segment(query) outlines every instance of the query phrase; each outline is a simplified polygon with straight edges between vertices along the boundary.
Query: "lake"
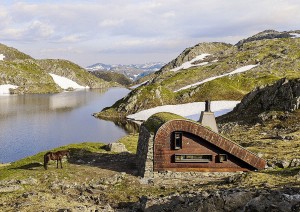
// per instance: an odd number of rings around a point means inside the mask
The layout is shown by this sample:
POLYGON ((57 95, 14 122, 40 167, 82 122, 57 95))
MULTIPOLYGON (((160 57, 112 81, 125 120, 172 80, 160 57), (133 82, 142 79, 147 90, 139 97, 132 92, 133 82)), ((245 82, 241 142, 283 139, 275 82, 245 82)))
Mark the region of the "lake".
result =
POLYGON ((130 91, 124 88, 111 88, 107 90, 100 90, 96 89, 90 90, 84 90, 54 94, 33 94, 6 96, 0 96, 0 163, 5 163, 14 161, 46 150, 72 143, 91 142, 99 142, 108 143, 113 142, 133 131, 137 130, 124 120, 116 123, 95 118, 92 114, 100 111, 105 107, 110 106, 119 99, 127 95, 130 91))

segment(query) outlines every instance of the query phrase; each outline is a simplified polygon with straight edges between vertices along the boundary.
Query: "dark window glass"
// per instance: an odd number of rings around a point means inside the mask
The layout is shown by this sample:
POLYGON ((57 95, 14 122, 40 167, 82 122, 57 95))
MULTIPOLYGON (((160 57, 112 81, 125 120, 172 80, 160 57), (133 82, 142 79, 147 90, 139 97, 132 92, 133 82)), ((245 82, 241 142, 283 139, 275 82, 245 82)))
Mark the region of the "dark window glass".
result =
POLYGON ((182 147, 182 132, 174 132, 174 139, 173 143, 174 141, 173 145, 174 149, 181 149, 182 147))
POLYGON ((183 163, 190 162, 194 162, 207 163, 211 161, 212 161, 212 155, 202 154, 175 154, 175 162, 185 162, 183 163))

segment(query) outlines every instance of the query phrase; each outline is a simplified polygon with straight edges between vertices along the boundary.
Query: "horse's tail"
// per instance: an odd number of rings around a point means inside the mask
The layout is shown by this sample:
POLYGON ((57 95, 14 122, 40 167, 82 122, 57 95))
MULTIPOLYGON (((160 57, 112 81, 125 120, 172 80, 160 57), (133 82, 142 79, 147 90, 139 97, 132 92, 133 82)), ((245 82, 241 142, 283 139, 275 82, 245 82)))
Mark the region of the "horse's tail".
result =
POLYGON ((46 171, 47 169, 47 165, 49 161, 49 156, 50 152, 49 152, 45 154, 44 157, 44 167, 46 171))

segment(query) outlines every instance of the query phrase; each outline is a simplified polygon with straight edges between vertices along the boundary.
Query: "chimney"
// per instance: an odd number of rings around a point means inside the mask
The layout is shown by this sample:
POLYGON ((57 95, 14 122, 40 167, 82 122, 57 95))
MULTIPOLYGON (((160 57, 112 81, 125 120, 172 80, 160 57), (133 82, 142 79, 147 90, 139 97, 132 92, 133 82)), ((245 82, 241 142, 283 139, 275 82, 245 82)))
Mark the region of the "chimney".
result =
POLYGON ((218 130, 215 117, 213 112, 211 112, 211 102, 210 100, 206 100, 205 103, 205 111, 202 111, 198 122, 199 122, 204 126, 208 127, 213 131, 217 133, 218 133, 218 130))
POLYGON ((210 100, 206 100, 205 103, 205 112, 211 112, 211 108, 210 110, 211 106, 210 108, 211 102, 210 100))

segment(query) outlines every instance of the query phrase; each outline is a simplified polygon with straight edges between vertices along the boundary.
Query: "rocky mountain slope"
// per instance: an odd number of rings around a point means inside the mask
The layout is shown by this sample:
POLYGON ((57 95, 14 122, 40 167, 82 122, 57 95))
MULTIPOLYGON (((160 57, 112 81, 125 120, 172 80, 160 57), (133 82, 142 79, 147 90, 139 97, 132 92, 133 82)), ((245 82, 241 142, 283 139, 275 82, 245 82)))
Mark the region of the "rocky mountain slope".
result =
POLYGON ((18 86, 18 88, 10 91, 17 94, 30 93, 52 93, 59 92, 62 90, 53 80, 49 73, 51 73, 66 77, 78 83, 79 84, 93 88, 100 88, 109 87, 113 85, 88 73, 84 69, 77 65, 69 61, 63 60, 37 60, 13 48, 0 44, 0 53, 1 57, 0 64, 0 85, 10 84, 18 86))
POLYGON ((135 89, 126 97, 116 102, 111 108, 107 108, 103 111, 97 114, 100 117, 122 116, 160 105, 184 103, 199 101, 203 101, 207 99, 216 100, 241 100, 243 96, 256 87, 263 86, 270 84, 284 77, 288 79, 300 77, 299 67, 300 65, 300 51, 299 53, 300 41, 298 31, 279 33, 283 38, 277 36, 276 39, 272 39, 272 35, 277 32, 273 31, 265 31, 238 43, 238 45, 233 45, 222 43, 201 43, 194 46, 183 51, 178 57, 167 64, 159 71, 152 75, 152 79, 146 84, 135 89), (288 38, 285 37, 286 33, 290 35, 288 38))
POLYGON ((237 120, 237 119, 250 121, 259 117, 267 120, 266 114, 271 111, 293 112, 300 109, 300 78, 294 79, 289 79, 283 78, 274 83, 274 84, 263 87, 259 87, 255 89, 246 95, 238 105, 229 113, 219 118, 221 121, 222 119, 226 120, 230 119, 237 120))
POLYGON ((89 66, 86 69, 89 71, 107 71, 119 73, 124 75, 132 80, 137 80, 156 71, 160 70, 163 65, 165 65, 165 63, 161 62, 152 62, 154 63, 136 64, 124 65, 120 64, 114 65, 99 63, 89 66))
POLYGON ((128 86, 133 83, 133 81, 124 75, 116 72, 104 71, 89 71, 89 73, 108 82, 116 82, 121 85, 126 86, 128 86))

